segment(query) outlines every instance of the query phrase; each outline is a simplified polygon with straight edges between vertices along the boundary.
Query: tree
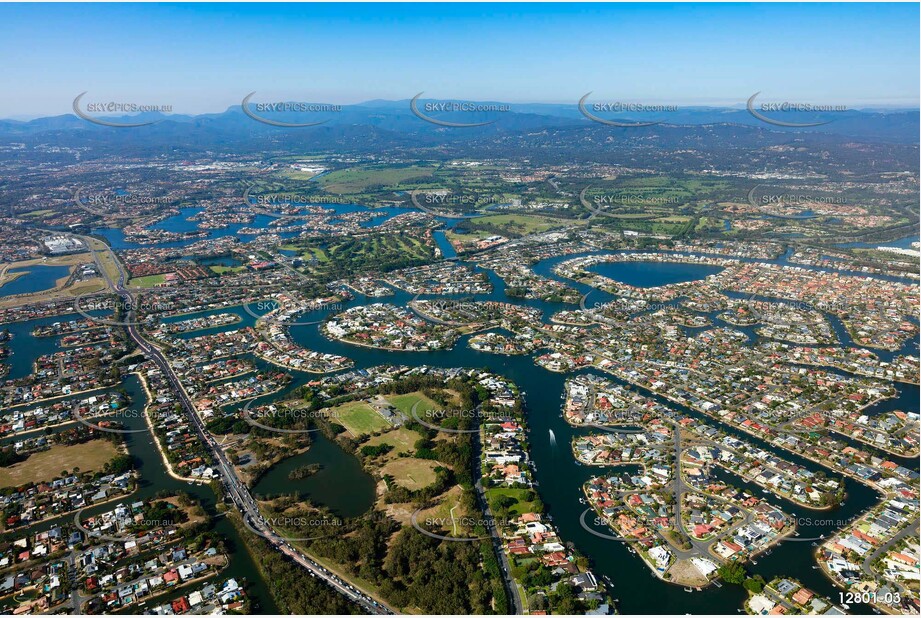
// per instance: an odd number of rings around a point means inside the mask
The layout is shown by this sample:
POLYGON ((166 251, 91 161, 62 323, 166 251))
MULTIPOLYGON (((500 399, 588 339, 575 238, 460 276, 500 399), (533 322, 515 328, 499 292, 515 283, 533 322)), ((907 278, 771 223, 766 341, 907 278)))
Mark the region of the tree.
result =
POLYGON ((746 578, 746 571, 744 566, 737 562, 733 562, 720 566, 717 572, 722 579, 728 583, 739 585, 743 584, 746 578))

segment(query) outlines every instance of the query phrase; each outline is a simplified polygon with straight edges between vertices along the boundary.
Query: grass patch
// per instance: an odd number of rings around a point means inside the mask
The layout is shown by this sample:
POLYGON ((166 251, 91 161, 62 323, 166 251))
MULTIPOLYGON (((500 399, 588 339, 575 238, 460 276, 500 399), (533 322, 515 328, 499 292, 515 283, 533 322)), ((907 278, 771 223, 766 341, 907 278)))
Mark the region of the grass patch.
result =
POLYGON ((398 188, 401 183, 411 180, 424 180, 432 177, 435 167, 419 166, 412 165, 405 167, 380 167, 376 166, 358 167, 334 171, 327 174, 317 180, 321 187, 328 192, 335 193, 354 193, 378 187, 385 189, 398 188))
POLYGON ((474 532, 470 526, 462 523, 464 517, 482 518, 479 513, 471 513, 461 506, 461 498, 463 491, 459 486, 454 486, 438 498, 438 503, 430 508, 421 510, 416 521, 425 529, 438 532, 452 536, 463 537, 470 537, 474 532))
POLYGON ((353 401, 338 406, 330 410, 330 420, 342 425, 355 437, 370 434, 390 427, 389 423, 369 405, 363 401, 353 401))
POLYGON ((71 470, 78 466, 80 473, 102 470, 103 466, 118 453, 116 445, 107 440, 92 440, 83 444, 71 445, 55 445, 48 450, 30 455, 26 460, 0 469, 0 487, 17 487, 27 483, 36 483, 52 480, 59 477, 64 469, 71 470))
POLYGON ((49 215, 54 214, 54 211, 50 209, 43 209, 41 210, 36 210, 21 214, 20 216, 25 218, 29 218, 42 217, 49 215))
POLYGON ((247 269, 246 266, 226 266, 216 265, 209 267, 212 272, 219 275, 227 273, 236 273, 244 271, 247 269))
POLYGON ((165 274, 158 274, 152 275, 130 279, 129 286, 134 287, 146 288, 153 287, 163 284, 165 280, 165 274))
POLYGON ((509 507, 508 512, 513 515, 520 515, 538 510, 535 502, 527 500, 528 494, 533 495, 533 491, 528 489, 508 488, 491 488, 486 490, 486 497, 491 507, 496 511, 495 505, 498 500, 505 497, 516 500, 515 504, 509 507))
POLYGON ((395 407, 412 419, 412 408, 417 402, 421 402, 416 412, 419 417, 425 419, 425 412, 429 410, 440 410, 444 407, 430 399, 420 392, 414 392, 401 395, 386 395, 385 399, 395 407))
POLYGON ((104 289, 107 287, 104 281, 100 278, 96 278, 81 282, 81 283, 68 288, 68 293, 74 296, 78 296, 84 294, 93 293, 104 289))
POLYGON ((441 465, 436 462, 429 460, 404 457, 393 460, 384 465, 381 469, 382 474, 392 476, 397 484, 409 490, 418 490, 433 484, 436 479, 435 469, 441 465))
POLYGON ((510 214, 506 215, 492 215, 481 217, 471 220, 469 227, 474 231, 481 225, 502 229, 507 228, 510 232, 518 235, 544 232, 550 230, 580 223, 573 220, 562 220, 554 218, 534 215, 523 215, 510 214))
POLYGON ((376 446, 383 444, 388 444, 394 448, 387 455, 383 455, 384 459, 392 459, 398 456, 402 452, 415 452, 415 444, 421 437, 417 432, 404 427, 400 427, 378 436, 374 436, 367 440, 363 445, 376 446))

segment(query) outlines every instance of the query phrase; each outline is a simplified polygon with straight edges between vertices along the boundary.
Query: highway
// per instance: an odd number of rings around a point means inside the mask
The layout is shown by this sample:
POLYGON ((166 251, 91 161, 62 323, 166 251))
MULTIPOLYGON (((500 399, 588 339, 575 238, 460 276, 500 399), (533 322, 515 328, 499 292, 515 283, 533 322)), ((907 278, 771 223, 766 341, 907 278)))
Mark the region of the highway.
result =
MULTIPOLYGON (((349 600, 357 604, 368 614, 386 615, 396 613, 306 556, 273 529, 260 515, 256 501, 239 478, 224 452, 206 429, 191 400, 178 377, 161 351, 145 339, 137 328, 134 295, 126 285, 126 274, 122 265, 113 253, 108 249, 119 271, 119 279, 115 283, 103 268, 96 251, 91 251, 98 270, 108 284, 123 300, 130 309, 124 317, 129 336, 150 360, 154 362, 168 381, 203 443, 210 449, 221 475, 221 480, 227 493, 232 499, 248 526, 262 536, 278 550, 309 571, 311 575, 322 580, 349 600)), ((89 238, 78 236, 88 247, 92 247, 89 238)))

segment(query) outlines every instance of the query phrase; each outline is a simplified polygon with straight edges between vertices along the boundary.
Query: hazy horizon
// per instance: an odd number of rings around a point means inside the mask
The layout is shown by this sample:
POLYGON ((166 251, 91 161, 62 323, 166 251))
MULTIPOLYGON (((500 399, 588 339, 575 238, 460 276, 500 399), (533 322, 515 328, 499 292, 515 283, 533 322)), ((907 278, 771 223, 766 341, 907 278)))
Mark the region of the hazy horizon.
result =
POLYGON ((71 113, 72 99, 85 90, 89 98, 171 106, 174 113, 193 115, 224 112, 254 90, 261 101, 305 101, 352 105, 374 100, 405 101, 424 90, 426 99, 510 102, 514 104, 574 104, 590 90, 594 99, 701 107, 743 107, 747 98, 757 91, 772 100, 846 105, 853 108, 919 108, 918 4, 663 4, 631 4, 401 4, 393 5, 115 4, 72 6, 0 5, 0 17, 7 26, 4 48, 15 60, 0 68, 6 88, 0 94, 0 118, 30 119, 71 113))

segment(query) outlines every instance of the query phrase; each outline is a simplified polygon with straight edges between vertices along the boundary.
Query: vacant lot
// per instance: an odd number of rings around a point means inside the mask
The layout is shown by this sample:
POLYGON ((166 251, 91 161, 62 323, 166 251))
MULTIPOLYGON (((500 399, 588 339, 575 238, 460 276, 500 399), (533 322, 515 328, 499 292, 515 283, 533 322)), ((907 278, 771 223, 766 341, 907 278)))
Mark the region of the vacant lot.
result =
POLYGON ((422 459, 410 458, 399 458, 388 463, 380 470, 383 475, 391 475, 396 483, 409 490, 417 490, 431 485, 436 480, 435 468, 441 466, 437 462, 422 459))
POLYGON ((525 499, 530 495, 533 495, 533 491, 528 489, 508 488, 491 488, 486 491, 487 499, 494 511, 500 510, 497 507, 502 500, 509 498, 517 502, 508 508, 510 515, 518 515, 536 511, 536 504, 533 502, 529 502, 525 499))
POLYGON ((390 424, 368 404, 362 401, 356 401, 343 404, 330 410, 330 421, 342 425, 355 437, 388 428, 390 424))
POLYGON ((15 487, 28 483, 35 483, 52 480, 60 475, 63 470, 72 471, 76 466, 81 473, 102 470, 104 464, 113 458, 117 453, 117 448, 113 443, 106 440, 92 440, 86 443, 70 446, 54 446, 49 450, 31 455, 24 461, 0 469, 0 488, 15 487))

